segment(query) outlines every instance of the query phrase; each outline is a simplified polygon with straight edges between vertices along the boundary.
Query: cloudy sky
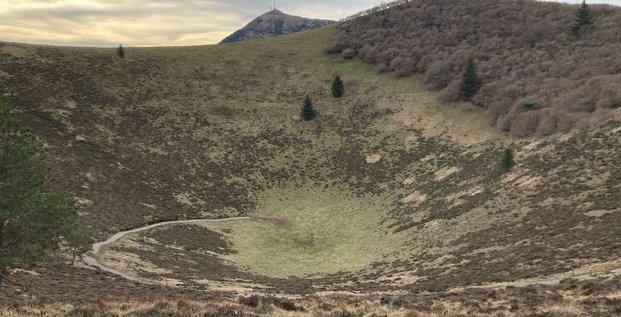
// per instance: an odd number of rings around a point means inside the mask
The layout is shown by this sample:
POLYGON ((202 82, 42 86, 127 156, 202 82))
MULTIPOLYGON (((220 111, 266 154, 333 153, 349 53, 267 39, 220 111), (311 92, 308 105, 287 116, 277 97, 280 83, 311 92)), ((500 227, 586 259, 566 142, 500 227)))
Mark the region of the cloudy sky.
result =
MULTIPOLYGON (((260 14, 269 10, 272 4, 270 0, 0 0, 0 41, 5 41, 78 46, 115 46, 122 43, 126 46, 181 45, 208 44, 216 43, 260 14)), ((357 12, 379 4, 381 0, 315 0, 311 1, 291 0, 277 0, 277 8, 289 14, 315 18, 333 19, 337 20, 357 12)), ((601 0, 588 2, 604 2, 621 5, 621 0, 601 0)), ((581 0, 569 0, 565 2, 581 2, 581 0)))

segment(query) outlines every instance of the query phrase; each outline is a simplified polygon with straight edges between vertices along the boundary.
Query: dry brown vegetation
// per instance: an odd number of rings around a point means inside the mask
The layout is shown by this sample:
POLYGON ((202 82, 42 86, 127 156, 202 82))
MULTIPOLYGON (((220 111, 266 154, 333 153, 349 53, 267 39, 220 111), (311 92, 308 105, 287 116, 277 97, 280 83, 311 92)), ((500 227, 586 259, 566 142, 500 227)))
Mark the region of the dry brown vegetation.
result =
POLYGON ((464 0, 419 0, 395 2, 392 7, 366 12, 367 15, 342 22, 337 42, 327 50, 332 53, 341 53, 343 57, 350 58, 357 55, 365 62, 375 64, 378 72, 392 72, 399 77, 423 73, 428 88, 442 90, 445 101, 459 98, 458 88, 462 70, 469 57, 475 58, 483 85, 472 101, 486 108, 490 122, 516 136, 545 135, 567 130, 576 125, 599 120, 611 109, 621 107, 621 27, 621 8, 607 5, 592 5, 595 25, 592 31, 580 38, 571 37, 570 30, 578 7, 567 4, 533 1, 493 0, 474 1, 464 0))
POLYGON ((286 298, 264 295, 241 296, 236 298, 198 299, 190 296, 165 295, 159 299, 139 300, 129 298, 121 299, 96 299, 84 301, 67 300, 55 302, 12 302, 12 305, 0 309, 0 316, 12 317, 23 316, 69 316, 74 317, 93 316, 130 316, 135 317, 148 316, 292 316, 339 317, 353 316, 378 317, 454 317, 473 316, 516 317, 520 316, 543 317, 577 317, 588 316, 609 317, 618 316, 621 312, 621 284, 618 278, 580 282, 568 279, 555 286, 550 286, 496 289, 467 289, 453 292, 394 295, 373 294, 361 296, 330 295, 319 297, 313 296, 286 298))

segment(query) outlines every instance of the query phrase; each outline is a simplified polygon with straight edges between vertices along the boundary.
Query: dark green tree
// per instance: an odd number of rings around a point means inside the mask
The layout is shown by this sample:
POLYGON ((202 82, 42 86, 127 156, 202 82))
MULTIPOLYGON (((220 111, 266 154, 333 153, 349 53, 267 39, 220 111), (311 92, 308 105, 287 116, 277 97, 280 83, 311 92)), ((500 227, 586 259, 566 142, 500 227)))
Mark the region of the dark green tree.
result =
POLYGON ((475 62, 473 58, 470 58, 467 63, 462 79, 460 86, 460 95, 464 101, 471 100, 472 97, 475 96, 481 86, 481 81, 478 76, 475 62))
POLYGON ((48 170, 45 164, 45 153, 41 142, 33 135, 21 126, 17 119, 11 111, 7 99, 0 88, 0 272, 7 267, 28 267, 40 260, 46 251, 57 248, 76 227, 78 214, 74 199, 70 195, 54 192, 49 189, 47 175, 48 170))
POLYGON ((514 155, 512 150, 510 148, 506 148, 508 149, 505 149, 501 163, 502 166, 504 170, 508 171, 512 169, 512 168, 516 163, 514 159, 514 155))
POLYGON ((117 49, 117 56, 122 59, 123 58, 125 57, 125 52, 123 46, 122 47, 121 43, 117 49))
POLYGON ((339 98, 343 96, 344 94, 344 85, 341 79, 340 80, 340 76, 336 75, 334 79, 332 84, 331 91, 332 89, 332 94, 335 98, 339 98))
POLYGON ((309 95, 306 95, 303 102, 302 113, 302 117, 304 121, 308 121, 312 120, 316 118, 317 114, 313 107, 312 101, 309 95))
POLYGON ((593 24, 593 18, 591 14, 589 5, 584 0, 576 14, 575 22, 572 26, 571 30, 571 34, 576 37, 579 37, 585 34, 593 24))

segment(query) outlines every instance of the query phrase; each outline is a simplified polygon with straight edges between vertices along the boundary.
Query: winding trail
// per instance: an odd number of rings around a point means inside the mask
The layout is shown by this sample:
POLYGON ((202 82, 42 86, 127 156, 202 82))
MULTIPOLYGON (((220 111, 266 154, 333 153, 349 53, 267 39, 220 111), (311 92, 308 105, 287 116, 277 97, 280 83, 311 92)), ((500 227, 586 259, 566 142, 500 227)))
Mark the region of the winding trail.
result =
POLYGON ((98 268, 102 270, 122 277, 129 280, 149 284, 157 284, 154 282, 149 280, 128 275, 115 269, 108 267, 101 263, 96 258, 97 254, 101 251, 102 247, 109 245, 119 240, 127 235, 144 231, 163 226, 182 224, 187 224, 207 222, 218 222, 239 221, 252 220, 261 218, 245 217, 230 217, 232 218, 210 219, 203 219, 183 220, 169 221, 157 223, 130 230, 119 232, 113 235, 105 241, 94 243, 91 248, 90 255, 86 254, 82 255, 82 260, 87 264, 98 268))
MULTIPOLYGON (((106 266, 98 261, 96 257, 102 248, 115 242, 121 239, 127 235, 144 231, 163 226, 182 224, 187 224, 207 222, 220 222, 237 221, 260 220, 269 220, 273 218, 255 217, 249 217, 235 217, 215 219, 203 219, 183 220, 169 221, 157 223, 130 230, 119 232, 113 235, 105 241, 94 243, 91 248, 90 255, 84 254, 82 260, 89 265, 132 281, 148 284, 157 284, 157 282, 142 278, 131 276, 112 268, 106 266)), ((594 275, 590 274, 582 274, 573 276, 569 276, 546 278, 534 278, 515 281, 504 282, 482 285, 466 286, 477 288, 504 288, 508 286, 520 287, 542 285, 555 285, 560 283, 560 281, 569 277, 581 281, 592 279, 603 274, 608 274, 621 275, 621 268, 598 272, 594 275)))

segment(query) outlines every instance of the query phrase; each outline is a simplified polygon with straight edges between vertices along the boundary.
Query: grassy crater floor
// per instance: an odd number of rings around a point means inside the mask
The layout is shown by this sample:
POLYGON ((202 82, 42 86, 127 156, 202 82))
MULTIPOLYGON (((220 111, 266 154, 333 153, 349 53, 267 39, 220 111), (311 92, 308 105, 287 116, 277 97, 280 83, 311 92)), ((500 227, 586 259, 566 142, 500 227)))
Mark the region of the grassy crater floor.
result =
MULTIPOLYGON (((351 271, 359 271, 371 264, 387 257, 397 258, 396 253, 405 239, 398 234, 388 234, 389 228, 383 223, 385 206, 377 203, 381 200, 371 196, 361 197, 335 189, 290 186, 271 190, 262 194, 260 201, 251 221, 206 222, 197 226, 218 234, 228 247, 224 249, 209 251, 211 243, 183 237, 196 235, 195 228, 173 228, 157 229, 140 234, 140 238, 145 242, 153 238, 173 250, 182 249, 187 251, 202 250, 207 252, 195 254, 188 252, 185 257, 221 255, 223 261, 235 263, 239 268, 254 273, 271 277, 282 278, 291 276, 307 277, 351 271), (170 237, 161 242, 164 236, 170 237)), ((129 241, 120 240, 119 245, 126 245, 129 241)), ((209 277, 209 272, 203 272, 204 277, 209 277)))

